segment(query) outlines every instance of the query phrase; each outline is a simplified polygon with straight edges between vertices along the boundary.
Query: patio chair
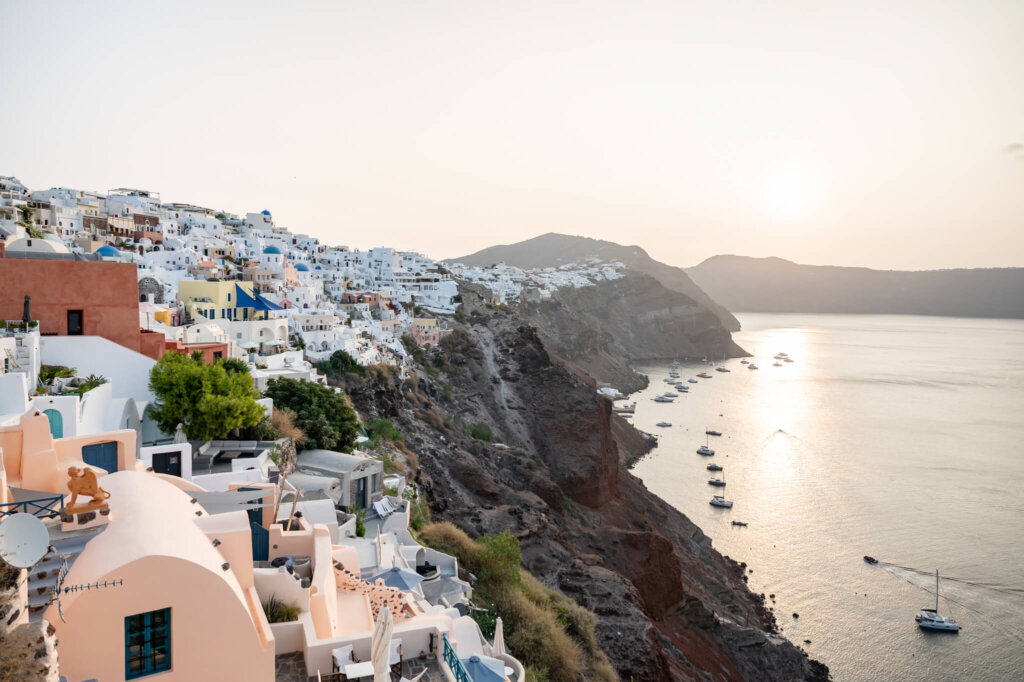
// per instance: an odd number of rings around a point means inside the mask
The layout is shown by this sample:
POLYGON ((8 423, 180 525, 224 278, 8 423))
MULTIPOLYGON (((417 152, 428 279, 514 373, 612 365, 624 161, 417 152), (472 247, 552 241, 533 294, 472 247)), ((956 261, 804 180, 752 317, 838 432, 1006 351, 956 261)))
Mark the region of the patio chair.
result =
POLYGON ((347 664, 355 662, 353 655, 353 645, 347 645, 346 646, 335 648, 331 652, 334 668, 332 672, 342 671, 347 664))
POLYGON ((403 676, 400 678, 400 682, 417 682, 427 673, 427 668, 425 668, 422 670, 412 678, 407 678, 403 676))

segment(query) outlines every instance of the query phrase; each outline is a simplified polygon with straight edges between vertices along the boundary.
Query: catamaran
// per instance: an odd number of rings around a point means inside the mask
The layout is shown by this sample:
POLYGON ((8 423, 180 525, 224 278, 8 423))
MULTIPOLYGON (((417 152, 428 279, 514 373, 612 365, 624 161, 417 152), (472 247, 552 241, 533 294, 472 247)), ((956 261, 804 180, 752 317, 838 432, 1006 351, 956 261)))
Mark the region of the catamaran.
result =
POLYGON ((953 618, 938 616, 939 596, 939 573, 936 569, 936 600, 934 609, 922 609, 915 619, 919 626, 923 629, 937 631, 958 633, 961 627, 953 618))
POLYGON ((715 496, 710 500, 710 504, 713 506, 725 508, 730 508, 733 506, 733 502, 724 498, 723 496, 715 496))
POLYGON ((709 447, 706 435, 706 443, 697 449, 697 453, 701 455, 708 456, 713 456, 715 453, 715 451, 709 447))

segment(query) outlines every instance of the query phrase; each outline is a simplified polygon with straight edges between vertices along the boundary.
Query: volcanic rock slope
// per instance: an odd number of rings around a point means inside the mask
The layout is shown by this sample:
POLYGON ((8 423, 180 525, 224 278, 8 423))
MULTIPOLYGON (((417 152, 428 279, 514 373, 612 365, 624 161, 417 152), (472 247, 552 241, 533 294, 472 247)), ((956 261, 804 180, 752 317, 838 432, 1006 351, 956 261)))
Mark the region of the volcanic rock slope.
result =
POLYGON ((827 670, 789 642, 773 636, 774 622, 762 601, 747 589, 743 567, 718 553, 698 527, 652 494, 621 464, 647 451, 647 441, 611 411, 611 404, 581 378, 552 359, 534 328, 525 323, 517 310, 493 308, 467 289, 459 325, 445 342, 445 351, 403 377, 377 371, 347 387, 351 398, 365 419, 391 418, 404 435, 413 477, 429 499, 435 519, 449 520, 473 535, 499 533, 507 528, 521 540, 524 568, 596 613, 598 641, 624 680, 784 680, 827 679, 827 670), (497 445, 470 438, 458 424, 483 423, 493 432, 497 445))

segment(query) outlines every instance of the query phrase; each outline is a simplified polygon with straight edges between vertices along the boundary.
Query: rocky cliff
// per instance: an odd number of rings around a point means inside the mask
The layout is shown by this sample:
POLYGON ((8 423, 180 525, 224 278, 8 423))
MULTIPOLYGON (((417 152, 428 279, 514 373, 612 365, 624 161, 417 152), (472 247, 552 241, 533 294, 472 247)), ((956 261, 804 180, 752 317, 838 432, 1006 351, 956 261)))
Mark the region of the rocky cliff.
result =
POLYGON ((364 419, 390 418, 405 436, 410 474, 429 499, 435 517, 451 521, 473 535, 497 533, 509 528, 521 541, 524 568, 597 614, 597 640, 624 680, 787 680, 826 679, 827 671, 788 641, 773 636, 775 625, 762 600, 747 590, 743 567, 718 553, 697 526, 648 491, 620 462, 645 450, 647 441, 612 414, 609 400, 599 397, 585 379, 553 359, 537 330, 517 310, 495 309, 467 290, 459 324, 438 353, 403 379, 383 371, 370 371, 366 379, 353 378, 347 390, 364 419), (471 438, 461 424, 485 423, 501 446, 471 438))
POLYGON ((586 262, 595 259, 603 261, 617 261, 622 263, 630 273, 651 276, 666 289, 682 294, 715 315, 727 331, 739 331, 740 325, 736 318, 696 284, 684 270, 655 260, 643 249, 636 245, 628 246, 602 240, 554 233, 549 233, 515 244, 493 246, 473 254, 450 260, 460 263, 484 267, 500 262, 526 269, 553 267, 586 262))
POLYGON ((621 279, 602 282, 592 286, 559 290, 551 301, 521 302, 521 314, 538 332, 547 349, 574 368, 578 368, 598 381, 608 383, 624 392, 631 392, 643 387, 647 381, 628 367, 631 362, 657 359, 722 358, 744 356, 745 352, 733 342, 730 334, 713 312, 686 295, 666 288, 656 278, 631 272, 621 279))

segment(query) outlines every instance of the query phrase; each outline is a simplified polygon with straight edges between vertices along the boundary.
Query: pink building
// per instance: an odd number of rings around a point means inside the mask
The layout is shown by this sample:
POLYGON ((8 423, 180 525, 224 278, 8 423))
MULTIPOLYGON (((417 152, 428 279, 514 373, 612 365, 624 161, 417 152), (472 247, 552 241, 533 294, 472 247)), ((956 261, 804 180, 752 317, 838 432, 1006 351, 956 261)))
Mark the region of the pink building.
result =
POLYGON ((420 347, 429 348, 434 347, 439 343, 440 335, 440 329, 439 324, 436 318, 414 318, 410 331, 413 338, 420 347))

